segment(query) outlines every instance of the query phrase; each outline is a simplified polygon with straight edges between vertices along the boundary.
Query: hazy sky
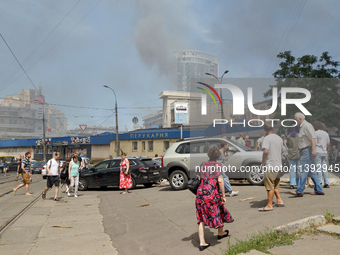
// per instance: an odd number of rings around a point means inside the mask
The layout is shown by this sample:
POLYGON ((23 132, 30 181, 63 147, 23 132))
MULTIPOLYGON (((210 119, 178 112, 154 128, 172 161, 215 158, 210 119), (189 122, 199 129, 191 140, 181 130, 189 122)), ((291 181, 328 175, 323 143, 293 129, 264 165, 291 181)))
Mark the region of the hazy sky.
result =
MULTIPOLYGON (((113 87, 118 97, 119 119, 120 130, 124 130, 126 124, 131 131, 133 116, 138 117, 142 125, 142 117, 158 109, 163 103, 157 96, 164 90, 176 90, 176 64, 175 51, 186 49, 199 50, 213 53, 219 57, 220 74, 229 69, 228 78, 269 78, 278 67, 277 53, 290 49, 296 58, 306 54, 319 55, 326 50, 336 60, 340 60, 339 34, 340 14, 340 1, 332 0, 271 0, 222 0, 218 1, 178 0, 51 0, 0 0, 0 31, 36 86, 42 85, 47 103, 109 109, 115 108, 113 92, 103 88, 104 84, 113 87)), ((18 94, 21 89, 34 88, 22 71, 2 40, 0 40, 0 99, 9 94, 18 94)), ((90 109, 59 107, 68 117, 69 129, 78 127, 79 124, 111 126, 116 124, 111 111, 90 109)))

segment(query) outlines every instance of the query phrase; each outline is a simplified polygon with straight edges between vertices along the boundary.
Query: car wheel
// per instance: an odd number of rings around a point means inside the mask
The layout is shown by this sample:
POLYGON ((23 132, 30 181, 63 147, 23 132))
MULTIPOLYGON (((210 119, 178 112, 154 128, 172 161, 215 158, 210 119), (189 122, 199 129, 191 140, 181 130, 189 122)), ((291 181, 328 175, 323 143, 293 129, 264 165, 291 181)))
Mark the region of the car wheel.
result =
POLYGON ((78 190, 82 191, 86 191, 88 189, 88 185, 86 180, 82 178, 79 179, 78 190))
POLYGON ((131 177, 132 181, 132 187, 129 189, 135 189, 137 184, 136 183, 135 179, 133 178, 135 177, 131 177))
POLYGON ((181 190, 185 189, 188 181, 188 177, 187 176, 184 172, 180 170, 175 170, 177 171, 172 172, 170 176, 169 180, 171 187, 175 190, 181 190))
POLYGON ((250 165, 250 170, 247 174, 247 181, 252 185, 263 185, 264 179, 264 173, 262 169, 260 164, 255 164, 257 165, 250 165))
POLYGON ((41 177, 44 179, 46 179, 47 178, 45 174, 44 176, 41 177))
POLYGON ((142 185, 144 185, 144 187, 148 188, 152 187, 153 183, 147 183, 142 185))

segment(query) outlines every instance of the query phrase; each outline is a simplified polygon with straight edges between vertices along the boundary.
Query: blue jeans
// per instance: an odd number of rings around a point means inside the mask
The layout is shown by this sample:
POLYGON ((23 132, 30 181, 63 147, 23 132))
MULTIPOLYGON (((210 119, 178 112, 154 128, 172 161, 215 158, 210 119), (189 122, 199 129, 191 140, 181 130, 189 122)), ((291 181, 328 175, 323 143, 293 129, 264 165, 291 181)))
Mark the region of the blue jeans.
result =
POLYGON ((309 173, 311 178, 314 183, 314 192, 317 193, 322 193, 323 191, 322 187, 320 183, 320 179, 316 172, 314 165, 313 167, 314 162, 314 158, 311 153, 311 147, 310 147, 301 151, 301 155, 300 162, 301 163, 298 187, 295 193, 302 194, 304 193, 305 186, 307 179, 309 173))
POLYGON ((328 169, 327 160, 327 153, 317 153, 317 156, 314 160, 316 168, 318 172, 318 175, 320 179, 321 184, 322 182, 322 176, 324 179, 324 183, 325 185, 329 185, 328 169))
POLYGON ((227 175, 224 175, 223 178, 224 182, 225 192, 229 192, 233 190, 232 189, 229 179, 227 175))
POLYGON ((299 176, 298 172, 300 169, 300 159, 295 159, 297 160, 289 160, 289 164, 290 180, 290 184, 291 186, 295 186, 298 185, 299 181, 299 176))

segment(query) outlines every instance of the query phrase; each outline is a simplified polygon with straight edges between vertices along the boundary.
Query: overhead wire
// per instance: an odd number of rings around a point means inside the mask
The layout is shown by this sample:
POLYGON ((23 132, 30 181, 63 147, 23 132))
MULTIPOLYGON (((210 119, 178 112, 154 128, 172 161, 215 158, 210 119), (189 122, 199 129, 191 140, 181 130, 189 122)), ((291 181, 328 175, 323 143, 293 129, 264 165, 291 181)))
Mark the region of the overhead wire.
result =
MULTIPOLYGON (((48 54, 60 43, 78 26, 91 12, 95 9, 102 0, 99 0, 94 6, 79 22, 63 37, 47 52, 37 61, 31 66, 26 70, 30 70, 32 68, 41 60, 48 54)), ((20 75, 10 83, 6 85, 8 86, 10 85, 19 78, 22 76, 20 75)))
MULTIPOLYGON (((35 53, 47 40, 59 26, 66 18, 71 12, 78 4, 81 1, 79 0, 73 6, 64 16, 49 33, 34 50, 23 60, 22 64, 24 65, 35 53)), ((21 68, 17 68, 0 86, 1 86, 0 90, 4 88, 5 88, 6 85, 12 78, 20 69, 21 68)))

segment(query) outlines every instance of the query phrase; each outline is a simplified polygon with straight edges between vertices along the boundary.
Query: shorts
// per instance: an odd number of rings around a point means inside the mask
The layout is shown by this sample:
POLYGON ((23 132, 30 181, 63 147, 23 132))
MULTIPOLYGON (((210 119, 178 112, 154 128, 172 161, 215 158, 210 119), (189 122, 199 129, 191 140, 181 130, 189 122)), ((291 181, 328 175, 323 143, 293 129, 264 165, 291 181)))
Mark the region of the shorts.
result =
POLYGON ((59 176, 47 176, 47 186, 48 188, 52 188, 54 184, 57 187, 59 187, 59 176))
POLYGON ((22 176, 23 184, 29 184, 30 182, 30 175, 27 173, 22 173, 22 176))
POLYGON ((279 189, 280 182, 280 178, 264 178, 264 185, 267 191, 272 191, 276 189, 279 189))

